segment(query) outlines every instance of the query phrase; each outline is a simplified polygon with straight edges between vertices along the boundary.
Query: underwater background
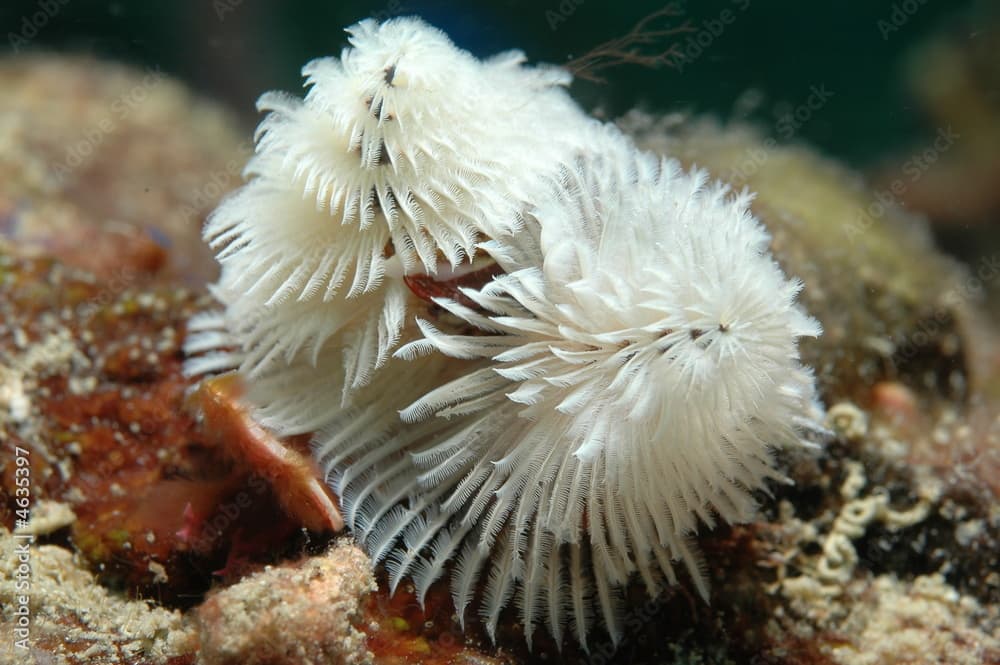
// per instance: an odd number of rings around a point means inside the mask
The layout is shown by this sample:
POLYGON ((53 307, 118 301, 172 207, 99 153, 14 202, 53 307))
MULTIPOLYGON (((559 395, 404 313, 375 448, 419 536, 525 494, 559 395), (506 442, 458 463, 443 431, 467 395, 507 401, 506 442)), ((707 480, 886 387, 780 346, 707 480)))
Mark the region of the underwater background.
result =
MULTIPOLYGON (((663 38, 663 43, 678 42, 694 56, 683 69, 624 66, 606 73, 604 85, 576 84, 580 101, 615 116, 640 103, 652 110, 711 112, 726 116, 745 110, 748 93, 754 92, 761 120, 777 122, 782 113, 806 100, 812 86, 824 86, 833 93, 828 103, 796 132, 796 136, 853 163, 863 163, 921 136, 926 122, 907 87, 906 70, 913 47, 937 32, 964 34, 971 43, 987 39, 973 17, 997 3, 968 0, 852 1, 836 3, 746 0, 675 3, 680 15, 660 23, 677 27, 687 22, 694 31, 663 38)), ((311 58, 338 53, 347 42, 342 28, 364 18, 416 14, 445 31, 460 46, 481 57, 514 47, 524 50, 531 61, 561 64, 608 40, 627 33, 636 22, 665 5, 657 1, 543 0, 336 2, 320 1, 264 2, 260 0, 186 0, 170 2, 51 0, 51 19, 37 22, 37 36, 22 48, 85 52, 141 66, 158 67, 248 115, 259 92, 271 89, 297 90, 300 86, 299 68, 311 58)), ((22 19, 45 9, 37 0, 7 0, 0 9, 7 50, 13 50, 11 34, 20 35, 22 19)))
MULTIPOLYGON (((638 48, 652 54, 675 48, 664 67, 623 64, 599 72, 600 82, 578 79, 572 93, 582 105, 611 119, 637 106, 652 112, 710 113, 724 119, 748 119, 781 142, 806 142, 860 170, 893 168, 932 141, 943 123, 920 97, 928 42, 947 40, 976 58, 983 77, 981 92, 999 118, 997 5, 989 0, 889 0, 821 3, 791 1, 725 0, 666 4, 652 0, 613 2, 594 0, 493 0, 481 2, 402 0, 367 2, 201 0, 155 3, 134 1, 96 2, 85 0, 9 0, 0 7, 0 19, 7 51, 48 50, 89 54, 159 70, 185 81, 204 95, 226 103, 244 118, 248 130, 258 122, 252 104, 263 90, 300 90, 299 69, 311 58, 338 53, 347 44, 343 28, 366 17, 379 18, 415 14, 446 31, 458 45, 481 57, 511 48, 523 49, 531 62, 567 63, 630 31, 637 22, 669 5, 677 14, 654 21, 653 29, 686 28, 638 48)), ((984 232, 983 220, 960 215, 938 232, 945 246, 968 260, 978 255, 983 243, 995 251, 1000 245, 996 232, 984 232)))

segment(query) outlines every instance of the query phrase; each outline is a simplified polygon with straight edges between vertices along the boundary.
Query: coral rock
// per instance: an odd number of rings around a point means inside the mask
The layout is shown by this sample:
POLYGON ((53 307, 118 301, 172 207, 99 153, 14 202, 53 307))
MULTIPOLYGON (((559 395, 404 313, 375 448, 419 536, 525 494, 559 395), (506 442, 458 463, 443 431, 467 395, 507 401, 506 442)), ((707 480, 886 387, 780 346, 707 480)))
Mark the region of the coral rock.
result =
POLYGON ((371 662, 364 634, 355 626, 361 615, 363 597, 375 588, 368 558, 357 548, 343 540, 324 555, 277 567, 269 567, 211 596, 199 609, 197 614, 201 641, 200 658, 203 665, 264 665, 357 664, 371 662))

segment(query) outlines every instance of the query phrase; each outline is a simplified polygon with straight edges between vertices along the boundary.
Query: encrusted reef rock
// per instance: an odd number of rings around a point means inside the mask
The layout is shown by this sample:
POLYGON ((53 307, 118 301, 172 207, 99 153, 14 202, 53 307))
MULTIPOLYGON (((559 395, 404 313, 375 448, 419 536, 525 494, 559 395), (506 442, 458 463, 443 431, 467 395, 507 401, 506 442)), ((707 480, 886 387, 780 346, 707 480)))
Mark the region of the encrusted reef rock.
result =
MULTIPOLYGON (((977 272, 959 267, 936 252, 918 220, 883 202, 856 177, 805 147, 775 145, 749 128, 727 128, 705 120, 673 125, 661 118, 633 115, 624 122, 642 145, 709 169, 714 175, 758 192, 753 211, 770 227, 777 260, 805 283, 801 298, 826 331, 802 350, 818 376, 834 436, 817 454, 783 460, 794 485, 774 485, 757 522, 699 533, 713 589, 709 605, 682 584, 653 600, 638 590, 629 599, 622 647, 597 634, 588 655, 536 633, 534 653, 528 653, 513 611, 501 623, 495 648, 475 623, 459 628, 445 583, 432 587, 422 608, 407 584, 389 598, 383 576, 355 546, 303 528, 276 500, 267 455, 239 460, 223 431, 207 431, 189 406, 191 382, 180 373, 187 316, 209 304, 202 284, 213 270, 208 253, 194 254, 201 220, 225 189, 236 186, 244 155, 229 115, 197 100, 168 78, 95 61, 34 56, 0 61, 0 400, 0 628, 6 636, 17 623, 18 543, 30 539, 32 648, 38 662, 89 663, 517 662, 535 660, 784 664, 1000 663, 1000 419, 1000 362, 996 331, 977 317, 977 272), (31 468, 31 520, 18 524, 17 468, 31 468)), ((11 660, 12 643, 3 641, 0 661, 11 660)))
POLYGON ((0 80, 5 85, 0 115, 5 134, 0 155, 0 439, 5 454, 0 458, 0 523, 14 528, 17 448, 28 462, 33 520, 42 505, 59 505, 73 516, 44 536, 53 542, 70 543, 106 584, 177 605, 191 604, 217 577, 234 576, 268 544, 285 541, 299 523, 285 519, 262 475, 232 459, 221 442, 201 430, 187 405, 190 382, 181 375, 182 345, 189 316, 209 305, 203 282, 215 269, 210 254, 202 251, 199 228, 203 217, 227 188, 235 185, 244 160, 231 116, 159 73, 139 72, 118 65, 48 56, 0 60, 0 80))
POLYGON ((155 607, 150 602, 127 599, 100 586, 67 549, 52 545, 32 546, 28 557, 18 557, 18 547, 29 542, 24 534, 15 535, 0 527, 0 626, 5 638, 0 644, 0 663, 179 663, 198 646, 193 622, 178 611, 155 607), (22 650, 16 645, 19 607, 27 607, 30 618, 28 649, 22 650), (26 560, 30 570, 30 589, 20 588, 18 569, 26 560), (23 606, 18 597, 28 597, 28 604, 23 606))
POLYGON ((366 647, 366 636, 355 626, 363 619, 361 598, 376 588, 369 561, 362 551, 344 540, 324 554, 276 567, 268 567, 219 592, 211 594, 196 612, 200 638, 199 662, 209 665, 263 665, 273 663, 300 663, 304 665, 361 665, 373 662, 373 657, 366 647))

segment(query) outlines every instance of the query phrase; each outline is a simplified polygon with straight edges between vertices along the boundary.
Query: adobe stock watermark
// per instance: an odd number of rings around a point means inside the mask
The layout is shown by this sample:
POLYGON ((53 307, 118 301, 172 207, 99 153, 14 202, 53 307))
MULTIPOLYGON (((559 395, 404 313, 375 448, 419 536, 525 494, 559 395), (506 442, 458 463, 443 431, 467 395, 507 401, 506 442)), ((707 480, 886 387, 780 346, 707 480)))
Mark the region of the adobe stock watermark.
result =
POLYGON ((560 0, 557 6, 546 10, 545 17, 547 23, 550 30, 555 32, 559 25, 568 21, 585 2, 585 0, 560 0))
POLYGON ((937 339, 951 326, 955 313, 965 304, 981 298, 987 287, 1000 281, 1000 255, 996 254, 980 259, 974 269, 955 286, 944 294, 932 315, 921 319, 916 330, 903 338, 895 341, 895 357, 903 361, 910 360, 918 354, 933 340, 937 339))
POLYGON ((678 46, 677 51, 670 64, 680 72, 700 58, 722 36, 729 26, 735 23, 739 15, 745 12, 750 6, 752 0, 731 0, 733 8, 724 8, 717 16, 703 20, 700 25, 695 28, 691 35, 678 46))
POLYGON ((868 205, 856 211, 854 220, 843 226, 847 240, 853 243, 879 219, 883 218, 892 207, 902 208, 900 198, 910 186, 918 182, 935 163, 961 139, 961 135, 955 132, 950 125, 938 129, 934 139, 931 144, 922 150, 911 154, 900 167, 901 175, 892 180, 887 186, 876 190, 872 193, 872 199, 868 205))
POLYGON ((29 450, 15 445, 13 449, 14 457, 14 514, 15 518, 14 547, 13 555, 17 563, 13 573, 15 591, 13 612, 13 642, 15 652, 25 653, 29 652, 29 641, 31 630, 31 583, 32 579, 31 552, 34 536, 23 532, 28 528, 31 511, 32 484, 29 450))
POLYGON ((136 109, 147 101, 152 91, 164 78, 163 72, 157 66, 148 69, 140 82, 133 86, 113 100, 104 115, 84 132, 83 136, 66 147, 63 160, 53 168, 53 173, 59 183, 65 181, 71 172, 86 164, 105 142, 136 109))
POLYGON ((71 0, 39 0, 36 11, 24 15, 21 20, 20 29, 17 33, 8 32, 8 42, 12 51, 18 53, 25 48, 39 35, 71 0))
POLYGON ((629 606, 628 610, 625 614, 622 621, 623 631, 622 640, 617 648, 612 641, 606 641, 592 647, 589 651, 589 665, 603 665, 612 660, 617 651, 625 642, 628 637, 637 635, 647 624, 654 619, 662 608, 667 599, 666 594, 659 594, 652 598, 647 598, 645 602, 640 605, 629 606))
POLYGON ((220 22, 225 21, 227 16, 235 11, 243 4, 243 0, 213 0, 212 6, 217 18, 220 22))
MULTIPOLYGON (((213 0, 212 4, 212 8, 217 18, 220 22, 224 22, 228 16, 236 11, 244 4, 244 0, 213 0)), ((368 16, 380 22, 403 13, 406 9, 401 0, 389 0, 383 9, 378 10, 371 12, 368 16)))
POLYGON ((222 196, 233 189, 239 183, 243 169, 254 149, 252 141, 247 140, 238 145, 237 152, 240 156, 227 161, 223 168, 212 171, 201 185, 196 188, 177 213, 184 222, 192 221, 200 212, 215 206, 222 196))
POLYGON ((269 488, 267 483, 261 476, 251 473, 247 480, 246 488, 241 490, 227 501, 220 502, 211 513, 202 520, 196 532, 190 531, 188 526, 176 535, 180 537, 186 537, 191 548, 198 552, 209 552, 218 541, 239 518, 248 509, 254 504, 254 498, 263 494, 269 488))
POLYGON ((809 94, 804 101, 788 111, 781 114, 775 124, 775 132, 780 140, 786 141, 790 140, 805 125, 812 119, 814 115, 824 107, 830 99, 834 97, 835 93, 827 88, 825 84, 810 85, 809 94))
POLYGON ((724 180, 736 186, 743 185, 768 162, 773 150, 779 146, 779 140, 788 142, 835 96, 835 92, 827 88, 825 83, 811 85, 805 100, 779 115, 775 123, 772 134, 763 139, 760 144, 747 148, 742 157, 724 176, 724 180))
POLYGON ((381 22, 399 15, 410 10, 399 0, 389 0, 383 8, 372 12, 368 16, 376 21, 381 22))
POLYGON ((910 20, 929 0, 903 0, 893 5, 887 17, 878 20, 876 24, 883 41, 887 41, 891 35, 903 28, 910 20))
POLYGON ((115 270, 104 284, 101 290, 93 297, 89 299, 80 306, 79 315, 83 318, 89 318, 101 310, 111 306, 119 296, 123 293, 136 281, 138 274, 134 268, 127 265, 123 265, 115 270))

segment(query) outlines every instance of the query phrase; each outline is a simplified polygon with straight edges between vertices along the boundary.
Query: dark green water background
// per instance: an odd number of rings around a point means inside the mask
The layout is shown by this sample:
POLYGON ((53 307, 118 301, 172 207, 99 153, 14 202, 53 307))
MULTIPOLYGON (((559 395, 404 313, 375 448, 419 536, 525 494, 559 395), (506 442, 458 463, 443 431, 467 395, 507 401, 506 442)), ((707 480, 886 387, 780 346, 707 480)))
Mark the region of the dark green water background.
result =
MULTIPOLYGON (((834 95, 795 135, 859 167, 922 136, 926 122, 905 90, 901 75, 908 51, 931 33, 944 30, 972 31, 961 21, 975 2, 938 0, 853 0, 842 2, 720 0, 679 3, 694 32, 675 38, 696 54, 690 38, 709 44, 682 70, 623 66, 607 72, 604 86, 578 82, 573 92, 586 106, 617 114, 639 103, 651 109, 711 112, 728 118, 750 92, 759 102, 753 118, 766 126, 807 99, 813 86, 823 86, 834 95), (734 19, 718 31, 726 10, 734 19)), ((91 2, 86 0, 3 0, 0 12, 4 48, 11 50, 11 35, 21 34, 24 18, 43 12, 51 14, 28 47, 85 52, 160 68, 191 83, 204 93, 228 102, 253 122, 252 102, 261 91, 274 88, 298 90, 300 66, 312 57, 337 53, 345 43, 343 27, 367 15, 418 14, 447 31, 457 43, 480 56, 513 47, 524 49, 533 60, 561 63, 629 30, 637 20, 663 6, 663 2, 619 0, 494 0, 482 2, 411 0, 380 0, 372 2, 213 0, 91 2)))

